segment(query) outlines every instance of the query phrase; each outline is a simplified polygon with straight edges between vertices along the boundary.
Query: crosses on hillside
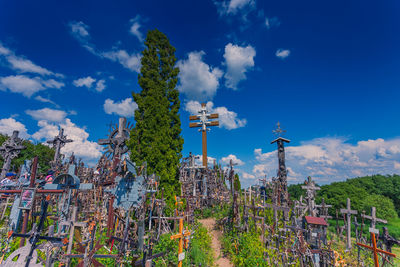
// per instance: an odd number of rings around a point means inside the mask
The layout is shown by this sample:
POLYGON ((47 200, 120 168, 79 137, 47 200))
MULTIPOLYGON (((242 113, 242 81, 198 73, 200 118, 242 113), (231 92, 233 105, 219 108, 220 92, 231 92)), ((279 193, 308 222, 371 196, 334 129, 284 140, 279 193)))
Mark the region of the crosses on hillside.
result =
POLYGON ((340 213, 342 214, 346 214, 346 220, 347 224, 346 228, 347 234, 347 243, 346 247, 349 251, 351 248, 351 217, 352 213, 354 215, 358 214, 356 210, 351 210, 351 205, 350 200, 351 199, 347 198, 347 205, 346 209, 340 209, 340 213))

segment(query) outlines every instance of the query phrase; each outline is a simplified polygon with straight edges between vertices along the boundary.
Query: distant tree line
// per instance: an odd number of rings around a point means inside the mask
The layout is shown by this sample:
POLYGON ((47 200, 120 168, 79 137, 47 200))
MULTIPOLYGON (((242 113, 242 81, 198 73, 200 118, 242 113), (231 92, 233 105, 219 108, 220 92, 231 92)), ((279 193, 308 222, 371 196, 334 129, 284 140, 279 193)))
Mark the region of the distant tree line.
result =
MULTIPOLYGON (((341 182, 334 182, 328 185, 321 185, 321 190, 317 191, 316 203, 319 204, 323 197, 327 204, 334 206, 328 210, 331 215, 335 215, 336 209, 345 208, 346 204, 346 199, 350 197, 352 209, 358 210, 359 214, 364 210, 369 215, 372 206, 376 207, 378 217, 389 220, 396 219, 400 214, 400 175, 373 175, 371 176, 361 177, 349 179, 341 182)), ((299 199, 301 195, 305 196, 305 191, 300 187, 304 184, 297 184, 295 185, 291 185, 287 188, 292 199, 299 199)))

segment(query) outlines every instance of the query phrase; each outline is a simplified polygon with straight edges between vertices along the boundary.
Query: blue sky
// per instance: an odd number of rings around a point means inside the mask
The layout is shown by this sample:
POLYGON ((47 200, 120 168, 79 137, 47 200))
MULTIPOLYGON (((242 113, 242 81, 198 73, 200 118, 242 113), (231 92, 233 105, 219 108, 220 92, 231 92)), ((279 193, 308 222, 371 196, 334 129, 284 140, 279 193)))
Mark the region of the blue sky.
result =
POLYGON ((165 33, 176 48, 177 64, 181 68, 180 77, 182 134, 185 140, 183 153, 201 154, 201 136, 196 130, 188 128, 188 116, 197 109, 201 101, 206 101, 210 111, 220 113, 221 127, 212 129, 208 136, 208 155, 225 165, 231 157, 239 163, 238 170, 245 186, 256 182, 258 178, 275 176, 277 165, 272 131, 279 120, 287 132, 285 136, 292 140, 287 150, 290 183, 302 182, 309 174, 322 184, 346 178, 377 173, 387 174, 400 173, 400 150, 398 101, 400 94, 400 30, 398 1, 306 1, 276 1, 243 0, 201 1, 52 1, 0 1, 0 97, 3 101, 0 110, 0 132, 9 133, 14 129, 20 130, 22 136, 40 143, 55 135, 60 124, 69 136, 77 141, 65 146, 64 153, 73 151, 88 162, 94 163, 102 150, 94 141, 106 135, 110 121, 116 123, 120 114, 132 121, 135 104, 130 97, 132 91, 138 92, 137 75, 140 68, 140 53, 144 48, 143 41, 147 31, 156 28, 165 33))

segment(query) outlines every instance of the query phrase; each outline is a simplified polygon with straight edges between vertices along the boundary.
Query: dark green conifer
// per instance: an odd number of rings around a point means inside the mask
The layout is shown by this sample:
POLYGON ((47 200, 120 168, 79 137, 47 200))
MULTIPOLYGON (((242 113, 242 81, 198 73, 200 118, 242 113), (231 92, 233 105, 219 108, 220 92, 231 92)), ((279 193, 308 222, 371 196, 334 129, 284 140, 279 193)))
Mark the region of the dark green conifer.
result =
POLYGON ((131 135, 128 145, 131 151, 131 159, 140 167, 146 160, 148 169, 148 173, 155 173, 160 176, 160 186, 165 189, 164 194, 167 199, 170 207, 173 202, 173 197, 180 194, 180 189, 178 167, 183 146, 183 139, 181 136, 181 124, 179 114, 180 105, 179 92, 176 88, 179 70, 176 66, 175 49, 170 43, 165 34, 155 29, 147 33, 145 44, 146 48, 142 53, 141 64, 141 69, 138 79, 139 84, 142 89, 139 93, 132 93, 134 101, 137 103, 138 107, 135 113, 135 119, 136 123, 131 135))

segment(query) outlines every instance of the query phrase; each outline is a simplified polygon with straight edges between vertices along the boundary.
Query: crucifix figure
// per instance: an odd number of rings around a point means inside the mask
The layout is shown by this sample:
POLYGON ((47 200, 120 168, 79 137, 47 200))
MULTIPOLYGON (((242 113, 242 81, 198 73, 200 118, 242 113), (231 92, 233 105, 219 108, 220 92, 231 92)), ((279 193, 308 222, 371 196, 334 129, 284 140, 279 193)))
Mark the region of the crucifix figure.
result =
POLYGON ((57 165, 58 167, 61 163, 60 149, 67 143, 73 142, 73 140, 69 139, 68 140, 66 135, 64 135, 64 129, 62 128, 60 128, 59 133, 58 135, 53 138, 55 139, 49 140, 47 142, 48 144, 52 144, 55 149, 54 160, 53 158, 52 166, 54 169, 57 165))
POLYGON ((277 137, 276 139, 271 142, 271 144, 276 143, 277 143, 278 151, 278 159, 279 163, 278 174, 278 179, 280 195, 279 203, 277 204, 286 204, 289 200, 289 198, 287 190, 287 171, 285 161, 285 155, 284 142, 288 143, 291 141, 280 136, 286 131, 281 129, 280 127, 280 123, 278 121, 277 125, 277 129, 272 131, 277 137))
POLYGON ((13 131, 13 133, 11 137, 3 143, 0 147, 0 154, 4 161, 3 167, 0 176, 0 178, 4 178, 6 174, 9 170, 11 165, 11 160, 17 156, 20 152, 22 150, 26 148, 22 145, 22 141, 23 140, 18 137, 19 132, 17 131, 13 131))
POLYGON ((200 122, 194 122, 189 124, 189 127, 192 128, 200 127, 202 128, 198 130, 202 132, 202 151, 203 165, 206 169, 207 167, 207 131, 211 130, 206 126, 219 126, 219 121, 217 120, 209 120, 212 119, 218 119, 219 117, 218 113, 210 114, 208 113, 205 102, 201 104, 201 109, 198 111, 199 115, 193 115, 189 117, 189 120, 192 121, 196 120, 200 120, 200 122))
POLYGON ((346 209, 340 209, 340 213, 343 214, 345 214, 347 218, 346 219, 347 224, 346 229, 347 233, 346 238, 347 244, 346 246, 347 250, 351 250, 351 215, 356 215, 357 213, 357 211, 355 210, 351 210, 351 202, 349 198, 347 198, 347 205, 346 209))
POLYGON ((315 180, 314 182, 310 176, 308 177, 308 181, 305 181, 305 184, 307 185, 301 186, 302 189, 306 189, 306 197, 308 205, 308 209, 310 216, 315 216, 315 205, 314 201, 317 189, 318 190, 320 190, 320 187, 315 186, 315 180))

